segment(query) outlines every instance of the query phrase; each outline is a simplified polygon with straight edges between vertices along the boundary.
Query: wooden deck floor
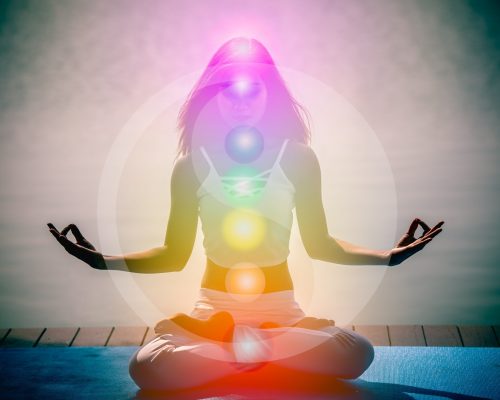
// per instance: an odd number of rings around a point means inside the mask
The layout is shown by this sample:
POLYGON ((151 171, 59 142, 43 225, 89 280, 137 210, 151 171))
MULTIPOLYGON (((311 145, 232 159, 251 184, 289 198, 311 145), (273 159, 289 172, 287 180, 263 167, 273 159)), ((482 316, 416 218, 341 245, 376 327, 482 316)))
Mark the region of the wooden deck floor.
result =
MULTIPOLYGON (((442 325, 393 325, 389 326, 381 325, 358 325, 348 327, 368 338, 376 346, 429 346, 452 347, 500 347, 500 326, 464 326, 442 325)), ((61 347, 104 346, 140 346, 155 337, 153 328, 144 326, 142 327, 97 327, 65 328, 26 328, 0 329, 0 348, 13 347, 40 347, 57 346, 61 347)))

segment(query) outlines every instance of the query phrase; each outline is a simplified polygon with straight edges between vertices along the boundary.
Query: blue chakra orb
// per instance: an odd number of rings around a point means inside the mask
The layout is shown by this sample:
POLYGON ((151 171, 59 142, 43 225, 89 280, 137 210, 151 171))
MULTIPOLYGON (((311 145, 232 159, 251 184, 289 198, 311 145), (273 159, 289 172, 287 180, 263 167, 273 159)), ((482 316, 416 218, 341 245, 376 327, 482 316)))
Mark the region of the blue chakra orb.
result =
POLYGON ((226 135, 225 142, 225 149, 228 155, 235 161, 241 163, 249 163, 260 157, 264 147, 264 141, 260 132, 255 128, 247 126, 240 126, 233 129, 226 135))

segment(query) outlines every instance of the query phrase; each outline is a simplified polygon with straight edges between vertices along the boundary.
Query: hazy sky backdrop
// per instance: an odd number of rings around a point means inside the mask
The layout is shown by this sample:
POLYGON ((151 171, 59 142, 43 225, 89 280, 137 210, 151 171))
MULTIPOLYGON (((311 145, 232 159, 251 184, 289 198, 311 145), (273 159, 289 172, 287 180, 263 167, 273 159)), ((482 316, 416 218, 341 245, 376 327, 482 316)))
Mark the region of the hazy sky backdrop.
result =
POLYGON ((110 253, 108 232, 116 232, 123 251, 134 251, 162 244, 169 208, 169 179, 176 143, 175 118, 184 95, 219 45, 233 36, 254 36, 267 46, 303 105, 313 111, 313 145, 322 164, 326 206, 331 234, 367 246, 390 247, 416 215, 431 223, 445 219, 445 232, 421 253, 397 268, 344 267, 308 261, 294 232, 291 263, 299 300, 308 311, 344 322, 363 324, 500 324, 499 168, 500 150, 500 9, 497 2, 448 0, 322 1, 211 0, 207 1, 2 1, 0 12, 0 327, 132 325, 151 322, 147 310, 143 316, 137 290, 163 314, 189 310, 196 297, 203 264, 200 236, 187 270, 169 275, 143 276, 95 271, 66 254, 44 227, 50 220, 59 227, 74 221, 92 242, 110 253), (136 138, 120 144, 119 139, 136 126, 136 138))

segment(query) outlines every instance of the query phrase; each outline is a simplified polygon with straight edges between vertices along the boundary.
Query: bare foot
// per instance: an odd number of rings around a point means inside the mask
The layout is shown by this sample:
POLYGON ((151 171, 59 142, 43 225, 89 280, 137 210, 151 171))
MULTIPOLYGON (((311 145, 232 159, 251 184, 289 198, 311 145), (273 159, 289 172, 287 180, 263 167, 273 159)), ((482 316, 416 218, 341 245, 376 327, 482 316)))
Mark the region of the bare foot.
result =
MULTIPOLYGON (((318 330, 328 326, 334 326, 336 321, 331 320, 315 318, 316 317, 305 317, 297 323, 291 326, 294 327, 298 327, 308 329, 318 330)), ((261 324, 259 329, 270 329, 283 327, 285 326, 274 322, 269 321, 261 324)))
POLYGON ((284 326, 277 323, 273 322, 268 321, 270 322, 264 322, 258 327, 261 329, 270 329, 283 327, 284 326))
POLYGON ((211 340, 229 342, 231 341, 234 328, 234 320, 230 313, 223 311, 214 314, 206 320, 202 320, 191 317, 185 314, 177 314, 170 318, 171 321, 192 333, 211 340))
POLYGON ((309 329, 317 330, 330 326, 334 326, 335 324, 334 320, 323 319, 312 317, 305 317, 293 326, 298 327, 309 329))

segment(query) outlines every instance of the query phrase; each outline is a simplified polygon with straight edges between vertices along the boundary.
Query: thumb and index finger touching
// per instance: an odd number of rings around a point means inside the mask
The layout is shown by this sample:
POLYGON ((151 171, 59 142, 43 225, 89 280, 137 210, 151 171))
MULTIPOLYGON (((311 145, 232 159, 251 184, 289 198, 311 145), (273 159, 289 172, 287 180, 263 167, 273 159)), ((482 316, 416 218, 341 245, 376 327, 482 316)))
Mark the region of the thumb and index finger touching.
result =
POLYGON ((407 232, 408 236, 414 237, 416 231, 419 226, 423 228, 423 232, 420 238, 428 237, 433 238, 442 231, 441 227, 444 225, 444 221, 439 222, 432 228, 419 218, 415 218, 412 222, 407 232))
POLYGON ((63 245, 64 245, 71 241, 67 238, 67 234, 71 231, 76 240, 77 244, 83 244, 87 243, 87 241, 80 231, 78 227, 74 224, 70 224, 64 228, 60 232, 52 223, 48 223, 47 225, 51 234, 63 245))

